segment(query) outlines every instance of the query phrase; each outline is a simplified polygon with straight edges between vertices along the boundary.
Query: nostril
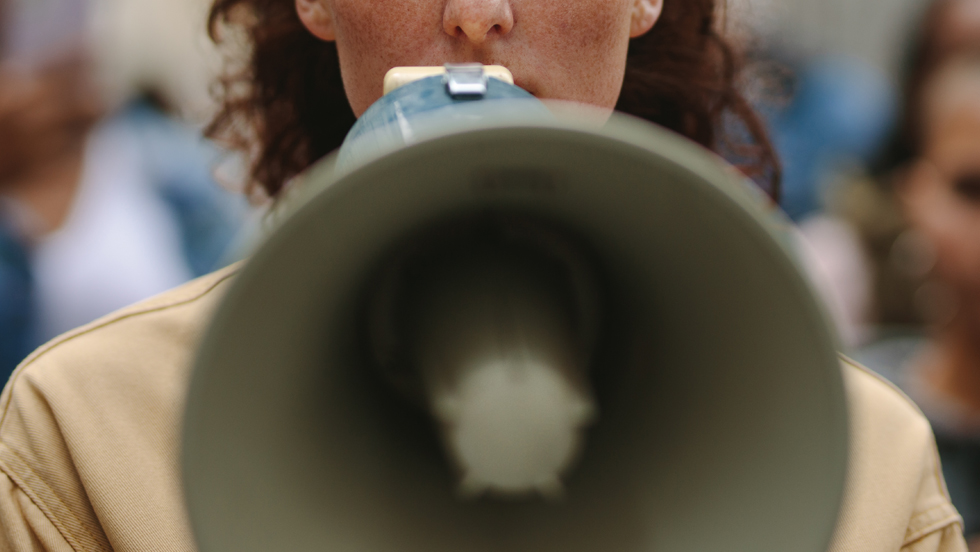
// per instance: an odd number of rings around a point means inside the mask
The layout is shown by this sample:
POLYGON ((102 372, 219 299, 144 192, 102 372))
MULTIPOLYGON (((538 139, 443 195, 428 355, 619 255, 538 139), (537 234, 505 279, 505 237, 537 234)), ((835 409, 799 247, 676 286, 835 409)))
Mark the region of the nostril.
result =
POLYGON ((514 14, 510 5, 515 0, 441 0, 446 3, 443 15, 443 28, 446 34, 459 39, 468 38, 471 43, 480 44, 486 41, 491 36, 501 37, 509 33, 514 26, 515 22, 514 14))
POLYGON ((509 33, 514 25, 514 17, 509 5, 512 0, 445 0, 447 4, 443 19, 443 27, 447 35, 460 39, 468 38, 472 43, 481 44, 492 36, 500 37, 509 33))

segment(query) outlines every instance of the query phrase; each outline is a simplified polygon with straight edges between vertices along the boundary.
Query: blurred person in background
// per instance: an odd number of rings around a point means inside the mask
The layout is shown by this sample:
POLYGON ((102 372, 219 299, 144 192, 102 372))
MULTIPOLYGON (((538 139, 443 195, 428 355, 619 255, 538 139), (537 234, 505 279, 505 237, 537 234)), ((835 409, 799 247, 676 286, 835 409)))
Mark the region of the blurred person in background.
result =
POLYGON ((907 355, 903 362, 879 367, 918 403, 933 424, 951 496, 964 517, 967 535, 980 536, 980 55, 979 51, 972 56, 947 60, 928 79, 921 96, 921 151, 908 167, 897 189, 901 205, 918 237, 921 257, 929 266, 929 281, 924 285, 920 299, 929 310, 931 337, 918 342, 905 341, 907 355))
MULTIPOLYGON (((44 341, 126 305, 171 288, 220 267, 247 212, 241 196, 220 189, 210 175, 220 153, 201 138, 200 131, 170 116, 188 95, 172 85, 174 60, 167 64, 158 53, 171 50, 164 44, 153 47, 152 35, 134 35, 125 14, 136 3, 107 0, 8 0, 2 5, 0 61, 0 260, 0 378, 4 379, 25 355, 44 341), (156 73, 172 78, 161 83, 156 73)), ((175 35, 181 39, 193 32, 195 23, 203 30, 204 11, 196 21, 172 18, 188 27, 175 35)), ((188 7, 175 3, 168 13, 188 7)), ((187 63, 186 73, 192 76, 194 63, 187 63)), ((140 3, 144 8, 162 3, 140 3)))
POLYGON ((0 378, 5 379, 8 372, 38 344, 35 284, 29 251, 45 234, 63 224, 74 196, 82 163, 84 139, 100 114, 95 92, 85 77, 80 60, 68 57, 29 73, 9 67, 0 67, 0 347, 0 378))
POLYGON ((868 276, 872 289, 871 308, 866 321, 877 329, 875 340, 896 335, 899 342, 904 334, 917 335, 935 312, 932 289, 926 278, 932 266, 930 247, 923 245, 921 233, 911 229, 896 191, 907 176, 909 167, 922 153, 926 136, 922 128, 926 123, 922 96, 932 77, 949 59, 980 51, 980 0, 934 0, 928 5, 912 38, 906 57, 898 122, 887 146, 873 165, 871 175, 839 183, 830 202, 830 210, 847 221, 857 232, 871 269, 868 276))
POLYGON ((837 208, 859 232, 873 271, 874 323, 880 328, 875 340, 854 352, 856 358, 894 382, 918 403, 934 427, 944 472, 951 497, 964 518, 965 530, 973 549, 980 550, 980 0, 940 0, 929 6, 911 52, 905 84, 905 101, 901 123, 880 167, 878 181, 858 180, 840 191, 837 208))

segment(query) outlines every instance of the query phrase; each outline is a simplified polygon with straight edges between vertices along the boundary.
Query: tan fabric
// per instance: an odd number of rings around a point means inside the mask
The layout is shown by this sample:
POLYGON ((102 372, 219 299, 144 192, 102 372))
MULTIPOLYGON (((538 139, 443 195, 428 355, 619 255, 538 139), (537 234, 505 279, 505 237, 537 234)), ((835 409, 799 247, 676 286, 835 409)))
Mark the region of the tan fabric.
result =
MULTIPOLYGON (((178 455, 182 408, 189 374, 189 360, 209 316, 235 272, 231 269, 209 276, 72 332, 43 347, 20 366, 0 398, 0 551, 177 551, 194 549, 180 489, 178 455)), ((896 390, 873 375, 845 360, 843 368, 851 402, 852 452, 849 483, 837 533, 832 547, 833 551, 892 552, 965 551, 959 519, 945 492, 929 425, 911 403, 896 390)))
POLYGON ((942 551, 966 551, 961 529, 962 521, 949 499, 942 476, 934 439, 928 422, 907 397, 883 379, 845 357, 842 362, 849 399, 851 432, 849 470, 844 502, 831 548, 834 552, 900 550, 909 552, 942 551))
POLYGON ((206 277, 62 336, 33 354, 15 372, 0 398, 0 469, 6 477, 0 477, 0 550, 153 551, 194 550, 182 498, 178 461, 181 419, 192 351, 234 268, 206 277))

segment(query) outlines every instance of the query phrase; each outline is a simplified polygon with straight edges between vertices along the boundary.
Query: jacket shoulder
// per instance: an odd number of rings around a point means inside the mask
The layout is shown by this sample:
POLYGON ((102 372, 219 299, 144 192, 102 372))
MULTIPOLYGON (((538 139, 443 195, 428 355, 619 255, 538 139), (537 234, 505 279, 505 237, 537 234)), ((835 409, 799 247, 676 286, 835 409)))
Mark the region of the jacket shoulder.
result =
POLYGON ((167 550, 189 549, 190 537, 179 480, 179 447, 184 399, 194 352, 213 310, 239 267, 232 266, 111 314, 57 338, 37 350, 17 368, 0 397, 0 468, 77 550, 140 550, 145 543, 157 543, 167 550))
POLYGON ((905 431, 913 427, 920 431, 928 431, 931 438, 931 430, 928 420, 916 404, 899 388, 887 379, 846 356, 840 355, 842 369, 848 394, 849 406, 853 415, 859 415, 862 419, 870 415, 873 419, 890 418, 893 425, 901 425, 905 431))
POLYGON ((128 321, 135 319, 139 322, 146 322, 172 315, 176 309, 183 307, 187 310, 197 309, 203 311, 208 309, 220 298, 223 285, 234 277, 240 269, 242 263, 236 263, 228 267, 193 280, 183 285, 116 311, 56 337, 36 350, 21 362, 11 379, 32 365, 43 364, 47 357, 60 354, 65 348, 71 348, 90 340, 114 339, 116 331, 128 329, 128 321))
POLYGON ((850 448, 847 481, 837 529, 831 550, 900 550, 963 523, 951 502, 942 476, 934 438, 929 422, 915 404, 896 387, 881 377, 848 358, 840 357, 849 406, 850 448))

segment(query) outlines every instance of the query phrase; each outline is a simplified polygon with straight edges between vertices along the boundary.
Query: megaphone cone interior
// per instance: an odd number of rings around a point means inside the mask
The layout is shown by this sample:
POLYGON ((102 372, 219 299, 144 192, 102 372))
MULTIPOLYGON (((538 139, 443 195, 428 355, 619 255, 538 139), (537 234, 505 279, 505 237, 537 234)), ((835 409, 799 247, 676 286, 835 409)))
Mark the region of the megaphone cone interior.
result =
POLYGON ((238 275, 202 345, 188 398, 184 448, 185 489, 195 533, 202 552, 268 550, 417 551, 822 551, 830 540, 843 488, 847 435, 844 395, 833 336, 816 301, 768 216, 715 157, 662 129, 616 116, 602 129, 559 120, 451 127, 338 172, 328 159, 306 176, 309 198, 283 223, 238 275), (511 220, 534 230, 513 242, 474 227, 507 228, 511 220), (526 235, 560 235, 544 247, 526 235), (514 454, 541 458, 511 464, 514 454), (461 486, 478 496, 461 499, 461 486), (486 462, 474 476, 468 468, 486 462))
POLYGON ((587 373, 598 329, 599 286, 592 265, 579 247, 559 230, 513 215, 505 217, 476 217, 437 226, 395 247, 394 260, 386 267, 369 300, 369 346, 380 369, 399 387, 421 389, 422 401, 440 425, 445 447, 460 473, 462 495, 475 496, 487 492, 516 496, 536 492, 549 496, 561 494, 561 478, 580 449, 581 430, 595 415, 587 373))

